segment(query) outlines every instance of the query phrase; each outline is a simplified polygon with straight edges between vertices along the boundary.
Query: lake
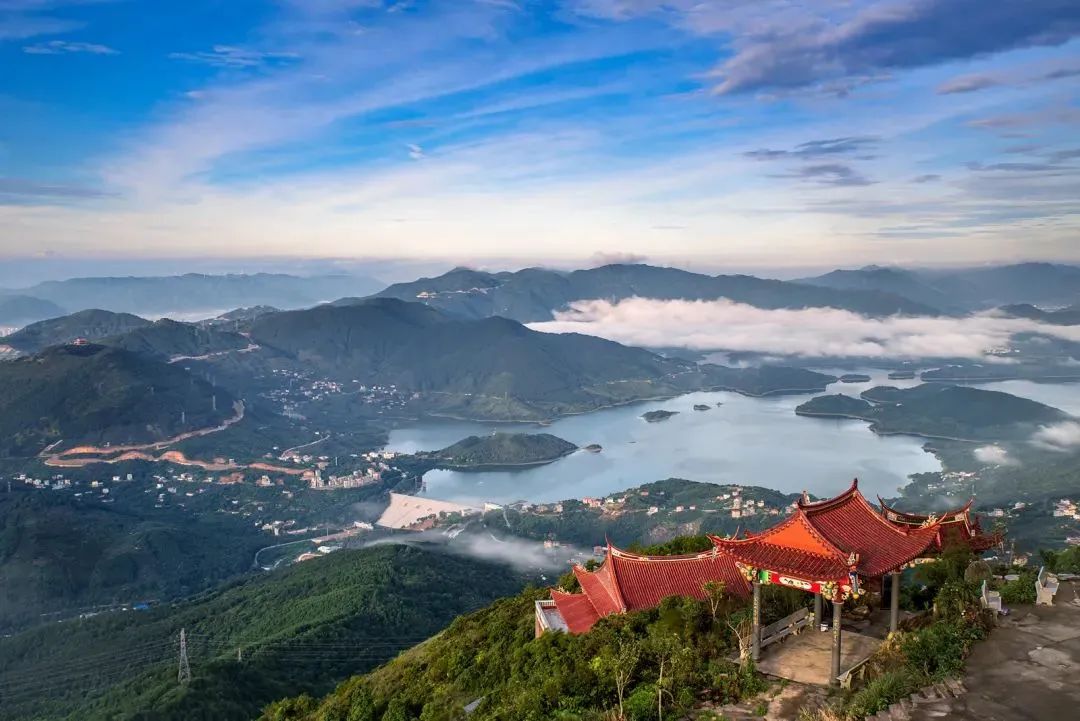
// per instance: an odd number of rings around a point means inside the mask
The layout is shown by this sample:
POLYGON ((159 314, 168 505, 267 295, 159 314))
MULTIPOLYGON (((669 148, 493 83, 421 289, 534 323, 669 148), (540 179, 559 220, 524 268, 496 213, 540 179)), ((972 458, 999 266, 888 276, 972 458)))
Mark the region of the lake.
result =
MULTIPOLYGON (((876 437, 862 421, 803 418, 793 412, 810 395, 752 398, 729 392, 704 392, 684 395, 668 401, 647 402, 559 419, 547 427, 459 422, 427 423, 391 432, 388 448, 402 453, 443 448, 469 435, 484 435, 495 429, 551 433, 581 446, 597 443, 603 447, 602 453, 578 452, 546 466, 514 471, 466 472, 435 470, 425 474, 426 496, 468 503, 528 501, 541 502, 602 495, 671 476, 709 482, 764 486, 788 492, 808 491, 829 496, 847 487, 853 477, 859 477, 861 487, 872 499, 874 492, 892 496, 911 473, 940 470, 939 462, 921 449, 923 442, 912 437, 876 437), (643 412, 659 409, 676 410, 679 414, 665 421, 650 424, 639 418, 643 412), (694 404, 710 405, 709 411, 693 411, 694 404)), ((869 387, 887 382, 883 371, 870 384, 838 384, 829 390, 856 394, 869 387)))
MULTIPOLYGON (((426 496, 468 503, 526 501, 544 502, 601 495, 672 476, 707 482, 763 486, 787 492, 809 491, 826 497, 843 490, 855 476, 867 497, 893 495, 912 473, 941 470, 936 458, 922 450, 923 440, 901 436, 879 437, 869 431, 867 423, 855 420, 815 419, 795 416, 793 409, 811 395, 752 398, 729 392, 692 393, 667 401, 647 402, 560 419, 548 426, 447 422, 431 422, 391 432, 388 449, 404 452, 439 449, 470 435, 482 435, 497 430, 551 433, 582 446, 597 442, 604 447, 601 453, 578 452, 546 466, 514 471, 466 472, 435 470, 425 474, 426 496), (679 414, 659 423, 647 423, 639 417, 648 410, 679 410, 679 414), (694 404, 710 405, 709 411, 693 411, 694 404)), ((1080 384, 1044 384, 1025 381, 982 383, 978 387, 1028 397, 1080 416, 1080 384)), ((859 371, 872 377, 870 383, 835 383, 827 390, 855 396, 874 385, 914 386, 920 381, 891 381, 885 371, 859 371)), ((840 376, 844 371, 820 369, 840 376)))

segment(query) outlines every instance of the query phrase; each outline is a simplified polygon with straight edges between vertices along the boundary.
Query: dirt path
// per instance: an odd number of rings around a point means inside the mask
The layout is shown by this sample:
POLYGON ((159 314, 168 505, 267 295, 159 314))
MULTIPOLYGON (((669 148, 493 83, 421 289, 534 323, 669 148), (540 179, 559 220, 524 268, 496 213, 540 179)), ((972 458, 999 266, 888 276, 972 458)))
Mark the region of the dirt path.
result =
POLYGON ((242 420, 245 413, 244 401, 235 401, 234 406, 234 415, 227 419, 217 426, 186 432, 173 437, 152 443, 102 447, 92 446, 78 446, 55 453, 49 453, 60 441, 49 446, 40 453, 45 465, 59 467, 80 467, 91 463, 106 462, 115 462, 135 457, 150 455, 154 452, 163 450, 176 443, 192 438, 199 437, 222 431, 242 420))

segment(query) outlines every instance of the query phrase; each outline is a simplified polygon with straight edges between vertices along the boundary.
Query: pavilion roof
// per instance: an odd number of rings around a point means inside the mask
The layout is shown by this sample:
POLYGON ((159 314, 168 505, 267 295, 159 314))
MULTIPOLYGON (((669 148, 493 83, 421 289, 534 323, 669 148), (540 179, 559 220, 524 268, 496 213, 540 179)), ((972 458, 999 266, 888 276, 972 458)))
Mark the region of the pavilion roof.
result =
POLYGON ((577 634, 586 632, 601 618, 585 593, 569 593, 552 589, 551 596, 570 633, 577 634))
POLYGON ((952 544, 963 544, 968 546, 974 551, 985 551, 1001 541, 1001 533, 983 533, 978 515, 972 513, 973 498, 961 507, 934 515, 905 512, 885 503, 879 495, 878 499, 881 507, 881 515, 893 524, 901 527, 922 526, 937 521, 940 527, 940 532, 934 550, 939 551, 952 544))
POLYGON ((900 567, 923 554, 937 540, 940 524, 932 521, 917 527, 904 527, 887 520, 859 493, 857 478, 847 490, 834 498, 816 502, 801 500, 793 513, 776 526, 761 533, 749 534, 743 539, 712 539, 715 544, 747 566, 769 570, 810 581, 844 581, 851 570, 865 577, 877 577, 900 567))
POLYGON ((664 597, 681 595, 701 599, 705 598, 704 585, 711 581, 723 582, 728 593, 743 597, 749 596, 750 586, 735 566, 735 559, 716 548, 696 554, 662 556, 635 554, 609 545, 607 557, 594 572, 577 565, 573 570, 583 592, 575 594, 552 590, 552 598, 572 633, 581 633, 588 630, 599 618, 614 613, 646 609, 657 606, 664 597))

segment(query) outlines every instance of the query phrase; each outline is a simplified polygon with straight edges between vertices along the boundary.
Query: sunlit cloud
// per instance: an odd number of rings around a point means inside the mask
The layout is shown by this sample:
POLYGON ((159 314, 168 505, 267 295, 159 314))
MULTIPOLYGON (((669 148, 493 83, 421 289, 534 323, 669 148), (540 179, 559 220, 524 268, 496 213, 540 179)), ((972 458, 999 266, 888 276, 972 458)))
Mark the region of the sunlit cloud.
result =
POLYGON ((929 358, 962 358, 992 360, 990 352, 1006 348, 1015 334, 1036 333, 1080 342, 1080 327, 1053 326, 985 313, 962 318, 895 316, 875 319, 845 310, 822 308, 768 310, 727 300, 695 301, 632 298, 615 303, 603 299, 574 302, 569 310, 556 312, 554 321, 531 324, 534 329, 549 332, 573 332, 594 335, 630 345, 650 347, 682 347, 698 350, 742 351, 810 357, 929 358))
POLYGON ((981 463, 998 466, 1013 465, 1017 465, 1020 463, 1015 459, 1002 447, 995 445, 986 445, 974 449, 973 455, 976 460, 981 463))
POLYGON ((1041 447, 1053 450, 1064 451, 1069 451, 1080 447, 1080 423, 1069 421, 1059 423, 1042 427, 1032 435, 1032 442, 1041 447))

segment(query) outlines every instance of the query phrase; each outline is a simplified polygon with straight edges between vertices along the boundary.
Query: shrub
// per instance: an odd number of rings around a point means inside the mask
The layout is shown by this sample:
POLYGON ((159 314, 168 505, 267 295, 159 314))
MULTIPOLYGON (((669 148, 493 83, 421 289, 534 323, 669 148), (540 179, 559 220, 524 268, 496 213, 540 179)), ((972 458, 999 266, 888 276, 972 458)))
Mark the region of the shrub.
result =
POLYGON ((914 632, 901 641, 901 649, 908 661, 908 667, 934 681, 959 674, 963 668, 963 663, 971 643, 984 637, 984 632, 981 627, 966 623, 962 620, 949 620, 936 623, 914 632))
POLYGON ((1040 553, 1047 568, 1054 573, 1080 573, 1080 547, 1072 547, 1061 551, 1045 550, 1041 551, 1040 553))
POLYGON ((656 688, 654 684, 643 684, 633 690, 625 702, 625 713, 629 721, 651 721, 657 717, 656 688))
POLYGON ((916 691, 922 685, 920 677, 905 667, 883 674, 852 695, 846 705, 846 715, 851 718, 862 718, 876 713, 916 691))
POLYGON ((1019 579, 1005 582, 1000 590, 1002 601, 1008 605, 1015 605, 1034 604, 1036 600, 1035 581, 1036 577, 1034 573, 1026 572, 1021 574, 1019 579))
POLYGON ((979 589, 976 584, 963 581, 953 580, 946 582, 939 591, 934 601, 935 616, 945 620, 956 620, 968 616, 968 610, 979 608, 979 589))

